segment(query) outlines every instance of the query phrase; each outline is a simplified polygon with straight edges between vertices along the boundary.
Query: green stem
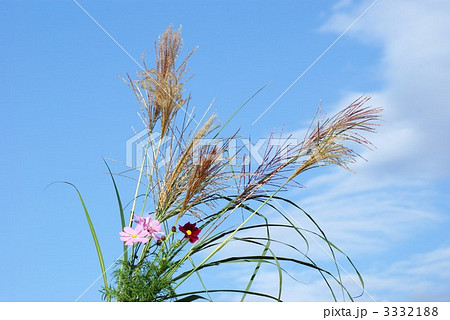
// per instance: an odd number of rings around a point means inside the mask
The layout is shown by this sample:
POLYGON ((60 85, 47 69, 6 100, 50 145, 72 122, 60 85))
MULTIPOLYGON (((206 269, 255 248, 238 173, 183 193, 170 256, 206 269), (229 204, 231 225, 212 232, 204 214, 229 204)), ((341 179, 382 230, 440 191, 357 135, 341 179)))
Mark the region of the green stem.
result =
POLYGON ((150 141, 150 139, 148 139, 148 141, 146 145, 145 152, 143 157, 139 175, 135 192, 135 194, 129 220, 128 226, 131 227, 133 219, 134 212, 137 200, 138 194, 144 168, 145 163, 147 156, 148 149, 150 141))

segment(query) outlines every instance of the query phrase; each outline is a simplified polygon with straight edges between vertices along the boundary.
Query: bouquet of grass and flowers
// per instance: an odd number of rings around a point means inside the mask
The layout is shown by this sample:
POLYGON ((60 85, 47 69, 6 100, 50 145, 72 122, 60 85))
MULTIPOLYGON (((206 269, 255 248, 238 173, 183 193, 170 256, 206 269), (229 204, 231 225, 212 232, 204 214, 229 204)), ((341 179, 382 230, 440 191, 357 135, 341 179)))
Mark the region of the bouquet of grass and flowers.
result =
MULTIPOLYGON (((282 301, 283 275, 290 275, 286 267, 290 264, 316 271, 329 288, 331 296, 336 300, 335 287, 339 288, 350 301, 354 298, 343 283, 336 260, 337 255, 342 255, 351 262, 346 255, 331 242, 314 219, 295 202, 280 195, 291 186, 299 185, 298 177, 306 171, 323 166, 335 165, 348 169, 348 165, 356 160, 358 154, 347 144, 351 142, 371 148, 371 143, 361 135, 365 132, 374 132, 382 109, 365 106, 369 97, 361 97, 330 118, 316 114, 302 141, 294 144, 270 144, 271 136, 260 162, 252 167, 249 155, 240 150, 230 151, 238 132, 224 139, 221 134, 231 119, 220 125, 215 114, 196 120, 190 107, 190 96, 184 93, 188 60, 194 50, 179 62, 182 41, 179 31, 168 27, 155 43, 156 63, 152 69, 145 64, 134 81, 130 76, 125 80, 137 98, 148 137, 141 142, 145 150, 139 164, 135 168, 136 189, 128 205, 124 206, 116 183, 115 176, 107 165, 116 192, 122 231, 117 230, 123 249, 109 279, 93 224, 80 193, 80 197, 97 251, 103 278, 103 298, 107 301, 179 301, 212 300, 215 294, 236 294, 241 301, 250 296, 278 301, 282 301), (248 281, 241 287, 215 288, 206 285, 211 269, 221 273, 221 266, 235 266, 240 264, 242 272, 247 272, 248 281), (324 244, 335 262, 336 267, 329 270, 316 264, 308 255, 308 240, 312 238, 324 244), (275 293, 260 292, 253 289, 262 265, 274 268, 277 277, 275 293), (294 217, 283 208, 288 206, 290 213, 294 210, 308 220, 313 229, 300 228, 294 217), (291 232, 297 237, 273 237, 291 232), (197 285, 182 285, 196 281, 197 285), (291 249, 286 255, 283 247, 291 249), (307 247, 304 253, 301 246, 307 247)), ((236 110, 235 115, 244 107, 248 100, 236 110)))

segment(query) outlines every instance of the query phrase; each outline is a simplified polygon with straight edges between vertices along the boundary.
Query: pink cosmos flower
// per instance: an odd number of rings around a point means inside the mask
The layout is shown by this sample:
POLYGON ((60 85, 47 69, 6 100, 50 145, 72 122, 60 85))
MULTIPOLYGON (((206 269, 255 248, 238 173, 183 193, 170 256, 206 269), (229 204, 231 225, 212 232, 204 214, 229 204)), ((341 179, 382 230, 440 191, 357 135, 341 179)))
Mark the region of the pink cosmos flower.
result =
POLYGON ((161 238, 157 235, 162 235, 165 233, 161 232, 162 228, 158 220, 154 220, 150 217, 142 217, 135 215, 134 214, 135 219, 134 221, 143 227, 143 229, 147 231, 152 238, 156 239, 161 238))
POLYGON ((146 229, 145 231, 143 227, 141 224, 137 225, 135 229, 128 227, 129 226, 124 227, 123 232, 119 232, 120 238, 120 240, 124 242, 128 246, 138 242, 142 243, 146 243, 150 240, 146 237, 150 234, 149 233, 146 229))

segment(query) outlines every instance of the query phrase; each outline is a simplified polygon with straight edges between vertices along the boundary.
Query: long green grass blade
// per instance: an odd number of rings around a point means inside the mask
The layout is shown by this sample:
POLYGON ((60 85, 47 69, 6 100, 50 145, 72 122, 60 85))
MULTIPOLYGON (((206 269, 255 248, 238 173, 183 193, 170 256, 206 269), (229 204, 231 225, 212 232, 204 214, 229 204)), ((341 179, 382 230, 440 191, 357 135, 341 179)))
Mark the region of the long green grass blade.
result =
POLYGON ((198 270, 213 266, 217 266, 224 263, 250 262, 256 262, 261 261, 265 262, 277 259, 279 261, 286 261, 313 268, 314 269, 319 269, 323 271, 332 276, 330 272, 315 265, 311 263, 292 258, 284 257, 276 257, 256 255, 249 256, 240 256, 230 257, 214 261, 200 265, 193 269, 188 270, 173 278, 174 282, 198 270))
POLYGON ((201 300, 205 300, 210 301, 202 296, 195 294, 182 298, 174 301, 177 302, 190 302, 201 299, 201 300))
MULTIPOLYGON (((281 301, 281 297, 283 284, 283 278, 282 274, 283 270, 281 267, 275 254, 269 247, 272 240, 268 238, 262 254, 261 256, 266 256, 267 252, 270 252, 272 256, 274 259, 276 267, 277 267, 279 283, 278 288, 278 300, 281 301)), ((258 261, 256 266, 252 274, 245 290, 245 291, 249 291, 260 268, 263 262, 261 259, 260 261, 258 261)), ((255 244, 262 245, 262 244, 252 240, 244 239, 235 239, 242 241, 255 244)), ((247 294, 248 293, 244 293, 240 301, 243 302, 247 294)))
MULTIPOLYGON (((334 246, 332 244, 328 239, 325 233, 321 228, 318 223, 314 220, 312 216, 294 202, 286 198, 277 196, 276 195, 272 197, 275 201, 277 200, 281 200, 286 202, 293 206, 305 214, 311 222, 315 225, 322 235, 323 240, 326 242, 330 250, 335 266, 338 275, 339 281, 342 285, 342 279, 340 269, 340 267, 337 261, 335 253, 333 249, 334 246)), ((344 291, 345 291, 343 286, 341 286, 342 294, 345 301, 345 295, 344 291)), ((355 271, 359 274, 357 270, 355 271)), ((354 266, 353 264, 352 262, 352 266, 354 266)), ((351 300, 353 301, 352 297, 351 300)))
MULTIPOLYGON (((250 291, 245 292, 244 290, 232 289, 213 289, 208 291, 211 293, 221 292, 240 293, 246 293, 250 295, 253 295, 268 298, 276 301, 280 301, 277 298, 268 294, 250 291)), ((180 293, 173 297, 175 298, 187 295, 193 295, 203 293, 203 291, 192 291, 194 292, 180 293)))
MULTIPOLYGON (((84 211, 91 233, 96 249, 98 257, 104 283, 105 288, 109 287, 108 286, 107 278, 104 261, 100 246, 94 227, 91 219, 82 196, 77 187, 73 184, 72 183, 63 181, 62 183, 64 183, 69 185, 73 187, 76 191, 78 195, 84 211)), ((108 302, 110 300, 108 296, 107 298, 108 302)))
MULTIPOLYGON (((266 234, 267 240, 262 253, 263 254, 260 255, 265 256, 269 250, 270 244, 271 244, 270 233, 270 229, 267 225, 268 225, 268 221, 266 217, 262 215, 261 215, 265 221, 266 225, 266 234)), ((250 290, 255 278, 260 269, 262 263, 260 260, 255 267, 255 268, 249 280, 245 289, 246 291, 250 290)), ((282 274, 280 268, 278 268, 280 280, 279 288, 280 288, 278 297, 281 301, 282 274)), ((246 294, 245 292, 239 301, 243 302, 245 300, 246 294)), ((250 208, 242 208, 253 212, 254 210, 250 208)), ((273 253, 272 251, 273 256, 275 256, 273 253)))
MULTIPOLYGON (((207 289, 205 285, 199 272, 197 270, 196 273, 203 288, 205 293, 206 293, 208 297, 210 302, 214 302, 213 301, 210 295, 209 294, 207 289)), ((196 267, 192 258, 190 257, 189 256, 189 260, 194 268, 196 267)))
MULTIPOLYGON (((119 192, 118 188, 111 170, 105 159, 103 159, 107 168, 113 183, 117 200, 118 204, 120 216, 122 231, 125 226, 125 220, 124 211, 119 192)), ((123 252, 124 252, 123 256, 123 260, 124 262, 128 261, 128 256, 127 245, 126 247, 124 243, 123 246, 123 252)))
MULTIPOLYGON (((209 263, 204 264, 194 269, 188 270, 173 278, 174 282, 175 281, 182 279, 195 271, 210 267, 218 266, 225 263, 239 263, 248 262, 248 263, 261 261, 264 263, 275 264, 271 261, 276 259, 270 256, 241 256, 239 257, 231 257, 219 260, 213 261, 209 263)), ((333 279, 340 287, 342 287, 345 293, 350 300, 353 301, 353 297, 351 295, 339 279, 335 277, 332 273, 322 268, 318 267, 315 263, 311 262, 307 262, 292 258, 284 257, 275 257, 279 261, 285 261, 294 263, 300 265, 306 266, 317 270, 322 272, 333 279)), ((327 281, 327 284, 332 291, 332 288, 327 281)), ((209 290, 210 293, 214 291, 209 290)), ((279 300, 278 299, 274 297, 275 300, 279 300)), ((245 292, 242 290, 243 294, 245 292)))

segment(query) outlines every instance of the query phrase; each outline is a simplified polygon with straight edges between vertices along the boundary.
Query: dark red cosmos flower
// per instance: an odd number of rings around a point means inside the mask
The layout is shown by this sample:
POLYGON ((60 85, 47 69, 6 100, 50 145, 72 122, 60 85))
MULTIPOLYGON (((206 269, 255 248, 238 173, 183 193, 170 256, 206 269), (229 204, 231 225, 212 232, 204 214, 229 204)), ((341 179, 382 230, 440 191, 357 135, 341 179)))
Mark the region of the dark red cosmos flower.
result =
POLYGON ((189 222, 183 226, 179 225, 179 230, 185 234, 184 238, 187 238, 192 243, 196 242, 199 239, 198 236, 201 230, 202 229, 200 229, 196 227, 196 223, 192 224, 189 222))

